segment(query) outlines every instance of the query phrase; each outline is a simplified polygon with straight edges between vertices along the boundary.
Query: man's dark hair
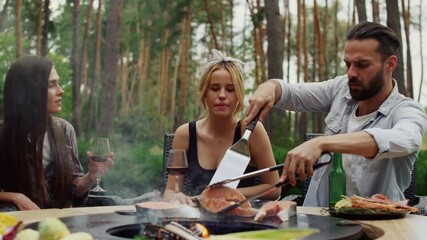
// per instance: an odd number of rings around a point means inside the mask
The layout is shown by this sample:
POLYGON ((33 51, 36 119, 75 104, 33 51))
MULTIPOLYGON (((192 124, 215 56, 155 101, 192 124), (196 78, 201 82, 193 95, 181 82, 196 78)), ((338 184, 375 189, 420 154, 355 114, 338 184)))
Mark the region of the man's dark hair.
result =
POLYGON ((379 42, 378 49, 379 53, 383 56, 384 59, 392 55, 397 55, 400 50, 401 46, 401 41, 393 31, 389 28, 385 26, 378 23, 365 21, 359 23, 349 30, 346 40, 359 40, 374 39, 379 42))

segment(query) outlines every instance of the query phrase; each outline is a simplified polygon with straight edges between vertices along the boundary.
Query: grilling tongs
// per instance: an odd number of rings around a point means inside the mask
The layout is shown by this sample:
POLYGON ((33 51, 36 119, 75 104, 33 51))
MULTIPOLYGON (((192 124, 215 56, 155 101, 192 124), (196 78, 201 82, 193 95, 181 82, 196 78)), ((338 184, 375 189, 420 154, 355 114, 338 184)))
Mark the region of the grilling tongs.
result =
MULTIPOLYGON (((286 185, 290 184, 288 180, 284 181, 284 182, 280 181, 274 185, 270 186, 265 189, 262 190, 258 193, 239 202, 231 205, 223 209, 218 212, 219 214, 226 213, 234 209, 263 195, 273 189, 276 188, 282 187, 286 185)), ((232 181, 240 179, 244 179, 249 177, 256 176, 262 173, 279 169, 285 164, 280 164, 273 167, 263 169, 250 173, 242 175, 242 176, 231 179, 228 179, 217 183, 210 186, 211 187, 214 185, 220 184, 220 183, 224 184, 223 182, 227 183, 227 181, 232 181)), ((313 165, 313 170, 315 170, 326 165, 327 165, 331 162, 333 158, 331 153, 330 152, 326 152, 321 155, 328 155, 329 159, 327 161, 321 162, 317 162, 317 163, 313 165)))

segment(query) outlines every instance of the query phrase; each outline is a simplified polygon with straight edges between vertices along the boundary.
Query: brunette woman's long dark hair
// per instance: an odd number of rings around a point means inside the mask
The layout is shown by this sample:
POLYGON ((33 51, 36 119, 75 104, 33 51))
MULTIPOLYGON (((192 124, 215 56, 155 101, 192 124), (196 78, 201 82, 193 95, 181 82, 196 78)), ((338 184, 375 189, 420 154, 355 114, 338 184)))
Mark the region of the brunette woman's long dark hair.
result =
POLYGON ((55 207, 69 207, 71 202, 72 173, 71 166, 63 130, 48 112, 47 105, 48 82, 50 72, 54 64, 49 60, 42 57, 27 55, 16 60, 10 67, 6 75, 4 90, 4 120, 1 128, 0 141, 0 187, 9 192, 21 192, 42 208, 55 207), (43 166, 43 143, 46 132, 50 140, 52 176, 50 182, 46 181, 45 172, 43 166))

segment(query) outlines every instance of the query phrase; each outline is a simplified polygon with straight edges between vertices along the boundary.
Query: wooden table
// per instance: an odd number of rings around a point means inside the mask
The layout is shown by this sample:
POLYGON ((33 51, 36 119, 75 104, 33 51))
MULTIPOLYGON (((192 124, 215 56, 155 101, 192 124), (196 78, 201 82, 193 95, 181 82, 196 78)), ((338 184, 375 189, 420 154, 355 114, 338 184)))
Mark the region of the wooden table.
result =
MULTIPOLYGON (((384 220, 362 221, 360 222, 369 224, 384 230, 385 234, 378 239, 421 239, 427 239, 427 216, 409 215, 404 218, 391 220, 384 220)), ((19 220, 23 221, 24 224, 28 224, 39 221, 46 217, 57 217, 55 218, 103 213, 112 213, 118 210, 135 210, 135 206, 131 206, 115 206, 93 207, 74 208, 62 209, 49 209, 29 211, 24 211, 12 212, 6 213, 14 216, 19 220)), ((325 213, 321 212, 321 208, 307 207, 298 207, 297 212, 302 214, 325 215, 325 213)))

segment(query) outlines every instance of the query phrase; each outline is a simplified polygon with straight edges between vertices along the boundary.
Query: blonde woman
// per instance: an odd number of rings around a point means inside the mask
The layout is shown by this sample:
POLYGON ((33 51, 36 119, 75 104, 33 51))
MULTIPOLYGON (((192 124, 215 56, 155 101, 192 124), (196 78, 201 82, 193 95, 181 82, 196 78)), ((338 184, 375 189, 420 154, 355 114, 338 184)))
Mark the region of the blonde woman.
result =
MULTIPOLYGON (((209 183, 220 163, 227 149, 240 139, 246 129, 238 115, 243 110, 244 100, 243 62, 226 56, 213 48, 213 57, 202 69, 199 88, 199 100, 205 111, 202 118, 182 125, 176 130, 172 147, 174 149, 186 149, 188 164, 188 171, 185 177, 191 186, 189 191, 176 194, 174 190, 175 180, 173 176, 169 176, 164 195, 165 201, 178 200, 182 203, 191 204, 193 199, 189 196, 199 195, 209 183)), ((249 172, 259 169, 274 166, 275 162, 270 142, 262 123, 258 122, 249 140, 251 160, 245 172, 249 172)), ((280 180, 277 172, 264 173, 260 178, 260 184, 256 183, 254 178, 243 180, 238 184, 238 190, 247 197, 253 195, 260 190, 272 185, 280 180)), ((264 196, 265 199, 277 199, 280 195, 280 188, 264 196)), ((182 190, 184 176, 178 180, 182 190)))

